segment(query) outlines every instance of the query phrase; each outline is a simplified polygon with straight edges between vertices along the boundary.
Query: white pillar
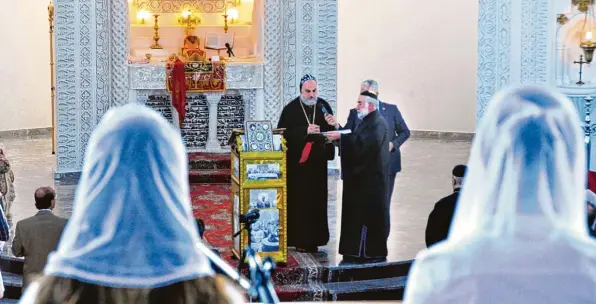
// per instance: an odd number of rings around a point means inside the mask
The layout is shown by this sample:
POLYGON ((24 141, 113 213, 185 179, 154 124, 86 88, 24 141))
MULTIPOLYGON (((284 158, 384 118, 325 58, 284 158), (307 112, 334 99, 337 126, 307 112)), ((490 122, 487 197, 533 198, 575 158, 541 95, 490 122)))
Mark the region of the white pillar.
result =
POLYGON ((264 98, 265 100, 264 90, 260 88, 255 90, 257 91, 255 96, 256 100, 255 104, 256 108, 255 113, 256 113, 256 117, 249 117, 249 119, 244 118, 246 119, 244 120, 264 120, 265 118, 265 103, 264 98))
POLYGON ((209 110, 209 130, 208 139, 206 144, 206 148, 207 152, 211 152, 215 153, 222 152, 221 145, 217 138, 217 111, 218 105, 221 99, 222 95, 221 93, 205 93, 208 102, 209 110))

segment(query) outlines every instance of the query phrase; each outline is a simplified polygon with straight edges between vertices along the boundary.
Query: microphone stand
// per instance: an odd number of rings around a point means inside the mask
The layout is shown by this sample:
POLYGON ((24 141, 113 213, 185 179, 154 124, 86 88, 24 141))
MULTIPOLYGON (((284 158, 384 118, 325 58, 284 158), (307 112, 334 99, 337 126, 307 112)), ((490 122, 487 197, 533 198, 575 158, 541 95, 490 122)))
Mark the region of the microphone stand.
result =
POLYGON ((207 256, 212 265, 220 270, 220 272, 231 280, 237 282, 245 291, 250 291, 251 287, 251 283, 238 272, 236 272, 232 266, 231 266, 218 256, 209 248, 201 242, 197 242, 196 246, 200 252, 207 256))
POLYGON ((262 262, 259 256, 256 255, 254 250, 252 248, 244 250, 248 258, 248 264, 250 273, 250 277, 252 285, 252 292, 257 294, 262 303, 268 304, 271 303, 279 303, 279 299, 276 294, 271 279, 271 271, 276 267, 271 257, 266 257, 264 261, 262 262))
POLYGON ((249 269, 250 287, 248 290, 250 297, 258 297, 262 303, 268 304, 271 303, 279 303, 279 299, 276 294, 271 279, 271 271, 275 268, 275 264, 271 258, 272 257, 266 257, 263 263, 260 258, 251 247, 252 241, 252 225, 256 220, 245 223, 242 229, 235 233, 233 237, 238 237, 243 230, 246 230, 248 234, 248 246, 250 247, 245 249, 239 262, 237 273, 240 274, 245 261, 243 260, 248 259, 247 264, 249 269))

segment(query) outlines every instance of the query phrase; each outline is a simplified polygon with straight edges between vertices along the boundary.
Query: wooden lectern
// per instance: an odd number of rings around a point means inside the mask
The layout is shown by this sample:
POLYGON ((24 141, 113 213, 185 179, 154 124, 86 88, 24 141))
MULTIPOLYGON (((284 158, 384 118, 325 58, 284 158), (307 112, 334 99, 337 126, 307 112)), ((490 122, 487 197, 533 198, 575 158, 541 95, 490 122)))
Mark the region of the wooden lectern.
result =
MULTIPOLYGON (((245 130, 233 130, 229 142, 231 149, 231 183, 233 208, 232 217, 233 234, 244 228, 244 224, 240 223, 240 216, 247 213, 251 210, 259 209, 259 218, 251 226, 251 246, 260 257, 270 256, 277 264, 286 264, 288 259, 287 248, 287 227, 286 214, 287 210, 286 199, 287 195, 286 174, 286 147, 285 140, 282 135, 284 129, 275 129, 271 131, 273 135, 273 151, 250 152, 247 145, 245 130)), ((244 229, 238 237, 233 238, 233 253, 236 258, 240 259, 244 250, 249 244, 248 230, 244 229)))

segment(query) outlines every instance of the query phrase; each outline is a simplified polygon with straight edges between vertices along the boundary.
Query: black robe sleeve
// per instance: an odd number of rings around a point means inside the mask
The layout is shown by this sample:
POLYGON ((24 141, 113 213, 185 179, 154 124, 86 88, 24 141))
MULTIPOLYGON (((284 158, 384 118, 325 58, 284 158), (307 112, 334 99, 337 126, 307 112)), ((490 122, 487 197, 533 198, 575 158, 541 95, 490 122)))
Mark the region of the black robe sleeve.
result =
POLYGON ((366 168, 366 162, 359 161, 360 159, 368 157, 378 157, 378 150, 385 146, 383 144, 386 139, 387 127, 385 124, 384 128, 367 128, 351 134, 342 134, 340 141, 343 163, 346 167, 345 174, 349 175, 362 173, 366 168))

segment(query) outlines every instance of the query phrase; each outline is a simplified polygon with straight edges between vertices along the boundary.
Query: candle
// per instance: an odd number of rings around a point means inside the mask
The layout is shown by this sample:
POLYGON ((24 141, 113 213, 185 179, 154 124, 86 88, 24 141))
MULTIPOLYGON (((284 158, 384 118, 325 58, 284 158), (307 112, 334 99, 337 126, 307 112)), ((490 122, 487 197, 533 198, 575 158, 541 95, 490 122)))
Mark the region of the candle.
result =
POLYGON ((586 32, 585 37, 586 40, 591 41, 592 39, 592 32, 586 32))

